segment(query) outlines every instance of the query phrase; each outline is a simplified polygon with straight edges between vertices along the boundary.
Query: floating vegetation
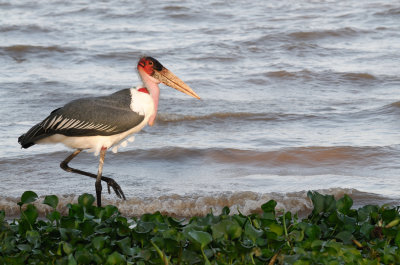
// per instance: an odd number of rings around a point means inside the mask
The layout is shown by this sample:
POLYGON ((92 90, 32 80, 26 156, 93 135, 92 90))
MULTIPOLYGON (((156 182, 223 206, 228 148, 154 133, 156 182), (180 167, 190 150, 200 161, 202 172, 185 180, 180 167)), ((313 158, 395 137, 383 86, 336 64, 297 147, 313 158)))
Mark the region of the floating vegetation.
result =
POLYGON ((180 220, 158 213, 146 214, 138 218, 129 219, 121 215, 115 206, 97 207, 93 205, 95 199, 92 195, 84 194, 79 197, 77 204, 68 204, 69 212, 65 217, 56 210, 58 199, 55 195, 46 196, 43 203, 53 208, 44 219, 39 219, 36 207, 32 204, 38 197, 33 191, 25 191, 20 200, 20 217, 11 221, 6 219, 4 211, 0 211, 0 264, 199 264, 361 264, 400 264, 400 220, 399 207, 367 205, 358 209, 352 209, 353 200, 347 195, 337 201, 332 195, 323 195, 316 192, 309 192, 308 196, 313 203, 313 211, 307 218, 301 219, 289 212, 280 212, 275 209, 277 203, 272 200, 262 205, 262 214, 230 214, 229 208, 225 207, 220 215, 210 213, 203 217, 194 217, 189 220, 180 220))

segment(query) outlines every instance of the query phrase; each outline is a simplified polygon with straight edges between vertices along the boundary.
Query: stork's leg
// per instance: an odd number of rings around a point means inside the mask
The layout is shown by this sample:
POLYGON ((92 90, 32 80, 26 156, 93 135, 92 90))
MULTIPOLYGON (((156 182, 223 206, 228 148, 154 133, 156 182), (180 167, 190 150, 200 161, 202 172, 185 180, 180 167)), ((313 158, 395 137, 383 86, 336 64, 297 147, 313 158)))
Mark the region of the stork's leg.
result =
MULTIPOLYGON (((82 150, 78 149, 75 151, 63 161, 61 162, 60 167, 64 170, 68 172, 70 172, 87 176, 98 179, 97 178, 97 176, 98 175, 87 172, 69 167, 68 164, 71 160, 79 154, 82 150)), ((110 193, 110 187, 112 187, 117 196, 126 200, 126 198, 120 186, 111 178, 103 176, 101 176, 101 180, 106 182, 107 184, 108 189, 108 193, 110 193)))
POLYGON ((100 207, 101 207, 101 194, 102 188, 101 181, 102 173, 104 162, 105 157, 107 149, 103 147, 100 152, 100 156, 99 163, 98 172, 95 185, 97 202, 97 206, 100 207))

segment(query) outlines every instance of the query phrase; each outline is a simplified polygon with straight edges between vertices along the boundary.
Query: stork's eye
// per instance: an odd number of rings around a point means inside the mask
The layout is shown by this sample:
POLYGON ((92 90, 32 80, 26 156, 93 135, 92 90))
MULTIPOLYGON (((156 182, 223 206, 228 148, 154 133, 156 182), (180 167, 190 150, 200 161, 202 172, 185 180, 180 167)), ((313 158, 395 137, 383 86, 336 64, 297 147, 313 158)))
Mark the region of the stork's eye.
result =
POLYGON ((154 64, 152 63, 154 62, 150 61, 147 63, 151 66, 154 64))

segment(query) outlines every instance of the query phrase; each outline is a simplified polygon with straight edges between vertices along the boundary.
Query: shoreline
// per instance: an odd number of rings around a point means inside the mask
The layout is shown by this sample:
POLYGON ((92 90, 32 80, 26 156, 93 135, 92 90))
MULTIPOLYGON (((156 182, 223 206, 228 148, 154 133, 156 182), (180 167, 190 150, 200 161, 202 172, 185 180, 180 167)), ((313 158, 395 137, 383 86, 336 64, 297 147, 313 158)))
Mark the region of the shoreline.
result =
MULTIPOLYGON (((204 216, 211 212, 219 215, 224 207, 229 207, 230 211, 235 214, 239 213, 246 214, 259 214, 261 210, 260 206, 270 200, 275 200, 277 203, 277 210, 282 211, 296 213, 301 217, 306 217, 312 211, 312 202, 307 196, 307 191, 287 193, 259 193, 247 191, 242 192, 227 192, 219 194, 195 195, 184 195, 172 194, 156 197, 138 198, 140 197, 128 197, 126 201, 119 200, 112 195, 104 194, 102 199, 105 205, 112 205, 117 207, 122 215, 128 217, 139 217, 143 215, 156 212, 176 218, 183 218, 187 219, 197 216, 204 216)), ((353 208, 359 208, 366 205, 400 205, 400 199, 386 197, 376 194, 362 192, 352 189, 328 189, 326 190, 315 190, 321 194, 332 195, 337 199, 346 195, 353 199, 353 208)), ((17 204, 20 198, 12 197, 0 197, 0 209, 5 211, 7 219, 11 219, 19 215, 19 207, 17 204)), ((57 195, 59 202, 57 209, 61 214, 65 215, 69 212, 67 205, 77 203, 79 195, 57 195)), ((46 214, 51 211, 51 207, 43 204, 45 196, 41 195, 33 204, 37 207, 40 218, 45 218, 46 214)))

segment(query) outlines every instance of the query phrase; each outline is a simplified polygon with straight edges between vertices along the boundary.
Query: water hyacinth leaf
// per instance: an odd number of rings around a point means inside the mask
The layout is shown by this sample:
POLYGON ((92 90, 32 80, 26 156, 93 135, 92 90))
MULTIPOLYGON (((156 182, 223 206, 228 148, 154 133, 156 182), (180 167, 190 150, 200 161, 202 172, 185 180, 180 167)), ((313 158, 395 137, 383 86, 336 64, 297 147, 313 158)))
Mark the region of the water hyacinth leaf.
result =
POLYGON ((247 222, 245 226, 245 232, 244 232, 246 236, 254 242, 256 242, 257 238, 261 237, 261 234, 262 236, 264 232, 253 227, 250 222, 247 222))
POLYGON ((333 195, 323 195, 317 192, 313 192, 309 191, 307 195, 312 201, 314 208, 312 212, 314 216, 318 215, 322 212, 327 212, 325 213, 331 212, 336 209, 336 201, 333 195))
POLYGON ((242 228, 235 222, 231 222, 226 228, 226 230, 230 238, 233 239, 239 238, 242 234, 242 228))
POLYGON ((131 241, 129 237, 126 237, 116 242, 116 245, 122 250, 124 254, 127 254, 128 250, 131 246, 131 241))
POLYGON ((224 237, 228 238, 228 233, 227 235, 226 227, 223 222, 225 221, 229 221, 230 220, 225 220, 223 221, 218 223, 211 226, 212 234, 213 238, 216 239, 224 237))
POLYGON ((340 240, 344 243, 347 244, 351 244, 351 240, 353 239, 353 234, 348 231, 343 231, 339 233, 334 237, 340 240))
POLYGON ((67 229, 65 228, 59 228, 60 238, 63 240, 68 240, 67 229))
POLYGON ((269 227, 270 231, 274 233, 278 236, 281 236, 283 234, 284 230, 285 229, 281 226, 277 224, 273 223, 269 225, 269 227))
POLYGON ((86 206, 83 211, 83 216, 84 220, 91 220, 95 218, 95 216, 87 212, 89 211, 86 210, 86 206))
POLYGON ((68 255, 72 253, 73 252, 73 248, 71 244, 67 242, 63 242, 63 251, 68 255))
POLYGON ((233 217, 232 219, 236 221, 239 225, 240 226, 242 227, 244 225, 247 220, 247 218, 240 215, 234 215, 231 217, 233 217))
POLYGON ((37 210, 35 206, 31 204, 29 204, 24 212, 23 212, 26 219, 31 225, 35 223, 38 216, 38 214, 37 210))
POLYGON ((207 245, 212 241, 212 237, 208 232, 198 231, 191 231, 190 230, 189 235, 202 246, 200 247, 203 248, 207 245))
POLYGON ((229 207, 225 206, 222 210, 221 215, 229 215, 230 214, 230 210, 229 207))
POLYGON ((275 213, 273 212, 263 212, 262 217, 262 218, 264 222, 269 220, 274 221, 275 219, 275 213))
POLYGON ((106 227, 100 228, 96 227, 95 230, 98 234, 107 234, 111 233, 112 229, 111 227, 106 227))
POLYGON ((333 195, 325 195, 324 198, 325 198, 324 205, 324 211, 325 211, 329 213, 335 210, 336 208, 336 201, 333 195))
POLYGON ((382 213, 382 217, 384 222, 388 224, 389 223, 395 219, 398 214, 397 210, 393 208, 391 209, 385 209, 382 213))
POLYGON ((117 229, 117 234, 122 237, 122 236, 126 236, 129 235, 131 230, 130 230, 128 225, 119 224, 118 228, 117 229))
POLYGON ((119 253, 115 251, 110 255, 108 257, 106 263, 106 265, 115 265, 124 264, 126 261, 124 256, 119 253))
POLYGON ((79 228, 81 232, 83 237, 87 237, 93 234, 94 232, 94 226, 93 222, 89 221, 87 221, 80 224, 79 228))
POLYGON ((83 219, 84 215, 84 213, 83 206, 79 204, 68 204, 67 206, 69 209, 69 215, 78 219, 83 219))
POLYGON ((32 249, 30 245, 26 244, 21 244, 17 245, 17 248, 22 251, 30 252, 32 249))
POLYGON ((138 233, 144 233, 142 234, 149 233, 155 226, 155 224, 151 222, 147 222, 139 221, 137 224, 137 225, 134 230, 138 233))
POLYGON ((317 250, 321 249, 322 245, 323 247, 324 242, 321 240, 318 239, 313 241, 312 240, 311 247, 313 250, 317 250))
POLYGON ((328 253, 335 255, 341 251, 341 246, 343 246, 339 243, 332 240, 326 242, 324 247, 328 249, 329 249, 330 252, 328 253))
POLYGON ((269 242, 267 238, 265 237, 266 238, 259 237, 258 239, 257 237, 255 244, 259 247, 263 247, 267 246, 268 242, 269 242))
POLYGON ((261 206, 261 210, 262 208, 263 212, 268 213, 270 212, 275 213, 275 208, 277 204, 277 202, 273 200, 271 200, 261 206))
POLYGON ((83 248, 84 249, 78 250, 75 253, 75 258, 78 264, 91 264, 92 259, 92 255, 87 249, 83 248))
POLYGON ((169 216, 168 215, 167 222, 172 226, 181 226, 182 222, 186 221, 185 220, 185 218, 179 219, 169 216))
POLYGON ((33 231, 27 231, 26 234, 26 238, 29 243, 34 246, 34 248, 38 247, 40 244, 40 235, 38 231, 37 231, 31 230, 33 231))
POLYGON ((54 212, 51 212, 46 215, 47 219, 51 221, 51 222, 55 221, 59 221, 61 219, 61 215, 60 212, 56 211, 52 211, 54 212))
POLYGON ((163 217, 160 212, 156 212, 152 214, 143 214, 140 219, 145 222, 157 222, 162 223, 164 218, 163 217))
POLYGON ((229 239, 234 239, 240 237, 242 233, 242 229, 238 223, 233 219, 228 218, 230 219, 225 219, 220 222, 217 223, 212 225, 211 227, 213 238, 217 239, 218 238, 224 237, 226 239, 231 238, 229 239))
POLYGON ((201 259, 200 259, 196 252, 186 249, 184 249, 182 253, 182 261, 186 262, 187 264, 196 264, 201 262, 203 260, 201 259))
POLYGON ((314 207, 313 209, 313 213, 318 214, 323 210, 323 196, 317 192, 308 191, 307 196, 312 202, 314 207))
POLYGON ((73 255, 71 254, 69 254, 68 257, 68 265, 77 265, 77 263, 73 255))
POLYGON ((305 229, 305 233, 309 238, 313 240, 318 239, 319 239, 321 234, 321 230, 320 230, 319 226, 315 225, 311 225, 309 226, 305 229))
POLYGON ((342 227, 344 231, 345 230, 346 230, 350 232, 354 232, 357 226, 357 223, 356 218, 353 218, 346 215, 344 215, 341 219, 344 224, 342 227))
POLYGON ((338 211, 344 214, 348 214, 349 213, 351 208, 353 204, 353 201, 346 193, 342 198, 338 200, 336 204, 338 211))
POLYGON ((179 235, 177 230, 173 228, 168 228, 170 229, 164 230, 162 231, 161 234, 164 239, 170 239, 178 241, 183 238, 179 238, 179 235))
POLYGON ((289 235, 289 237, 293 240, 297 242, 301 242, 304 238, 304 231, 302 230, 298 231, 300 230, 296 230, 292 231, 289 235))
POLYGON ((378 207, 374 205, 366 205, 358 210, 357 213, 358 213, 357 218, 359 222, 363 222, 368 220, 372 213, 374 213, 378 212, 378 207))
POLYGON ((395 252, 396 252, 395 247, 390 247, 386 246, 383 250, 383 256, 382 260, 384 264, 394 264, 395 260, 395 255, 397 256, 395 252))
MULTIPOLYGON (((296 259, 293 264, 296 265, 310 265, 313 264, 309 262, 311 261, 306 260, 302 260, 296 259)), ((335 263, 331 265, 336 265, 335 263)))
POLYGON ((78 201, 79 205, 87 207, 89 207, 93 206, 94 200, 95 202, 95 197, 93 195, 86 193, 78 197, 78 201))
POLYGON ((73 218, 67 217, 65 217, 61 219, 60 222, 62 228, 74 228, 75 226, 75 219, 73 218))
POLYGON ((104 247, 107 237, 103 236, 98 236, 92 239, 92 244, 94 248, 98 251, 102 249, 104 247))
POLYGON ((400 229, 399 231, 398 229, 397 234, 394 241, 395 241, 395 243, 398 247, 399 249, 400 247, 400 229))
POLYGON ((43 204, 44 204, 48 205, 54 209, 56 209, 57 206, 59 201, 58 197, 54 195, 48 195, 50 196, 46 196, 43 202, 43 204))
POLYGON ((36 201, 38 197, 38 196, 35 192, 31 191, 26 191, 22 194, 20 202, 17 204, 21 206, 24 204, 30 203, 36 201))
POLYGON ((365 224, 362 224, 360 228, 360 232, 366 239, 370 239, 371 233, 374 228, 374 226, 368 223, 363 223, 365 224))
POLYGON ((118 213, 118 208, 112 205, 109 205, 105 206, 103 211, 101 211, 102 218, 107 219, 111 217, 113 215, 117 213, 118 213))
POLYGON ((0 225, 4 222, 5 216, 5 211, 4 210, 0 210, 0 225))
POLYGON ((246 238, 247 239, 243 239, 243 241, 241 243, 242 247, 249 249, 253 249, 251 248, 255 247, 255 243, 251 240, 246 238))

